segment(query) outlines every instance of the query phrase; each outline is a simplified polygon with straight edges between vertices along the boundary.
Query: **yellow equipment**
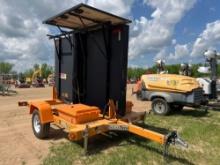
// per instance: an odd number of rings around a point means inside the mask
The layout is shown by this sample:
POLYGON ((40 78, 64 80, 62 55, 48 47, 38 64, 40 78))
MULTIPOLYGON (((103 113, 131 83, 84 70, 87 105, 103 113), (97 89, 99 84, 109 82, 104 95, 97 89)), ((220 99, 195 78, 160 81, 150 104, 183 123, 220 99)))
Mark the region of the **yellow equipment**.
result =
POLYGON ((182 93, 186 93, 190 92, 194 89, 196 89, 200 87, 198 81, 197 83, 196 79, 191 77, 179 75, 173 74, 150 74, 148 75, 142 75, 141 80, 144 84, 147 89, 151 91, 155 90, 160 91, 165 91, 182 93))
POLYGON ((55 75, 54 74, 50 74, 47 79, 48 84, 49 86, 53 86, 55 83, 55 75))
POLYGON ((181 110, 184 106, 194 106, 192 107, 198 106, 203 103, 205 102, 203 95, 203 91, 196 79, 191 77, 179 75, 171 74, 151 74, 147 75, 143 75, 141 76, 141 80, 137 83, 132 92, 136 94, 138 99, 144 100, 148 100, 152 101, 152 109, 156 114, 165 115, 169 113, 171 109, 177 109, 181 110))
POLYGON ((32 75, 32 82, 34 82, 35 81, 37 77, 41 77, 42 76, 42 72, 40 67, 39 69, 35 70, 33 74, 32 75))
POLYGON ((30 77, 26 77, 25 81, 27 84, 31 84, 32 81, 30 77))
POLYGON ((35 87, 45 87, 43 82, 42 75, 42 71, 40 67, 39 69, 35 70, 33 74, 31 79, 32 83, 32 86, 35 87))

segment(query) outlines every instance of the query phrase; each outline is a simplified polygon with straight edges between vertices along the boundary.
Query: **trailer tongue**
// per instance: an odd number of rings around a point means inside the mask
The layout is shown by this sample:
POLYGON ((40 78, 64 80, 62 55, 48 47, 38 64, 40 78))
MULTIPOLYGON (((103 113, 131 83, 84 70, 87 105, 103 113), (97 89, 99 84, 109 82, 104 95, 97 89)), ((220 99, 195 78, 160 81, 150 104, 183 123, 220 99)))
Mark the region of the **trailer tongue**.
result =
MULTIPOLYGON (((69 139, 74 141, 84 139, 84 146, 86 152, 87 150, 88 138, 95 135, 105 133, 109 131, 127 131, 145 138, 159 143, 165 146, 165 155, 170 144, 179 145, 187 148, 187 144, 180 138, 176 132, 172 132, 166 135, 157 132, 142 128, 134 124, 129 120, 125 118, 126 112, 133 106, 126 101, 127 58, 128 54, 128 27, 129 20, 116 16, 83 4, 80 4, 44 21, 44 23, 57 26, 61 33, 57 35, 48 35, 54 40, 55 46, 55 85, 53 89, 53 99, 49 100, 31 101, 25 101, 19 102, 19 106, 29 106, 32 117, 32 121, 33 131, 36 137, 41 138, 47 137, 49 132, 50 123, 54 124, 67 130, 69 139), (61 27, 72 29, 74 31, 64 31, 61 27)), ((136 118, 144 118, 144 113, 136 118)))

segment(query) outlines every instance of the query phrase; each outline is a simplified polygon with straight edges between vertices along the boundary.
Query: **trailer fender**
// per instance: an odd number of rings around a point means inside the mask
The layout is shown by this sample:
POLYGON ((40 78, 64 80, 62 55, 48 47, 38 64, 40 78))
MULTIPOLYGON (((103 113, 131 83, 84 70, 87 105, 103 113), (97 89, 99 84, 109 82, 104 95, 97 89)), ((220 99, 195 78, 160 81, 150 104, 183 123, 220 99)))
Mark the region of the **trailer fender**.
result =
POLYGON ((152 101, 154 98, 163 98, 164 99, 169 103, 173 102, 174 100, 171 94, 166 93, 162 92, 154 92, 150 94, 149 99, 150 100, 152 101))
POLYGON ((46 102, 42 101, 36 101, 32 102, 29 102, 30 112, 31 115, 36 108, 39 111, 41 123, 43 124, 47 123, 52 122, 54 121, 52 112, 51 107, 51 105, 46 102))

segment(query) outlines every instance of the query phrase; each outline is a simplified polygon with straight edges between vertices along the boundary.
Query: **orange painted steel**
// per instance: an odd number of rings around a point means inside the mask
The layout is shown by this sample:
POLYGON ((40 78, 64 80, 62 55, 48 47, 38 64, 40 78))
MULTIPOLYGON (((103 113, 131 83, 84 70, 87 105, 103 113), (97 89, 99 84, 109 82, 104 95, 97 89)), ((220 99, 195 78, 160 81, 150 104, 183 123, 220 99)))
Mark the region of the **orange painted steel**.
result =
POLYGON ((55 109, 59 112, 59 116, 64 118, 69 122, 73 124, 77 124, 89 122, 96 120, 99 118, 100 111, 97 107, 84 105, 82 104, 69 104, 71 105, 65 104, 61 104, 56 106, 55 105, 55 109))
POLYGON ((57 98, 57 91, 55 87, 53 85, 52 92, 52 96, 53 100, 56 100, 57 98))
POLYGON ((126 123, 127 122, 119 121, 118 123, 123 125, 127 125, 128 127, 128 132, 131 132, 132 133, 140 136, 151 140, 157 142, 161 144, 165 144, 166 142, 166 136, 162 134, 146 129, 139 127, 135 125, 126 123))
POLYGON ((70 127, 69 134, 69 138, 70 140, 74 140, 74 141, 82 139, 83 137, 84 132, 86 128, 87 125, 88 127, 88 135, 89 137, 99 134, 101 134, 108 131, 108 125, 112 124, 116 122, 116 120, 100 119, 93 122, 79 125, 76 125, 71 128, 70 127))
POLYGON ((43 101, 30 101, 29 103, 28 101, 28 106, 29 104, 30 109, 29 113, 32 114, 35 109, 38 109, 40 115, 40 119, 42 124, 46 123, 53 122, 53 116, 51 108, 51 104, 47 103, 49 102, 43 101))
POLYGON ((109 100, 109 110, 108 117, 111 118, 116 118, 116 107, 113 101, 114 100, 109 100))
MULTIPOLYGON (((19 102, 19 105, 23 106, 28 105, 30 108, 30 115, 35 109, 39 110, 41 122, 42 124, 50 122, 61 127, 66 129, 69 134, 68 136, 70 140, 74 140, 74 141, 82 139, 85 131, 86 127, 88 127, 88 137, 107 132, 113 128, 117 128, 122 131, 127 131, 140 136, 162 144, 166 144, 166 136, 162 134, 146 129, 137 126, 133 124, 129 123, 122 119, 116 119, 116 106, 112 100, 109 101, 109 115, 104 118, 100 113, 101 112, 97 107, 80 104, 66 104, 56 99, 52 100, 38 100, 26 102, 19 102)), ((130 102, 128 102, 129 111, 133 104, 130 102)))

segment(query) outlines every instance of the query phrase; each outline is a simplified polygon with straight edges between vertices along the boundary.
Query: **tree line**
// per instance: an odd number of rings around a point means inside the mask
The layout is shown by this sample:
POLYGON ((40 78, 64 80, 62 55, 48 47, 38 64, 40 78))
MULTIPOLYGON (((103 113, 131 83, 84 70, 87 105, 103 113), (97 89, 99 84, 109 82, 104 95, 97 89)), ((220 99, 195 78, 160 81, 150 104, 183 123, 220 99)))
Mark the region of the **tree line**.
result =
POLYGON ((31 78, 34 72, 40 68, 41 68, 42 77, 43 79, 47 79, 49 75, 53 73, 54 71, 53 67, 45 63, 41 64, 42 65, 38 64, 34 64, 34 66, 32 68, 28 69, 23 72, 18 72, 14 70, 14 64, 7 62, 0 62, 0 74, 11 74, 14 79, 19 79, 26 80, 24 79, 28 77, 31 78))
MULTIPOLYGON (((39 64, 35 64, 32 68, 25 70, 27 71, 17 73, 15 70, 13 70, 14 65, 10 63, 6 62, 0 62, 0 74, 11 74, 15 76, 24 78, 29 77, 31 78, 34 72, 35 71, 39 69, 41 67, 42 74, 42 78, 46 80, 48 76, 54 72, 54 71, 53 67, 45 63, 40 65, 39 64)), ((153 66, 149 68, 140 68, 142 67, 133 68, 129 67, 127 71, 127 77, 129 80, 134 79, 136 80, 140 78, 142 76, 140 75, 147 74, 156 73, 157 67, 156 69, 156 65, 153 66)), ((165 70, 168 70, 168 73, 171 74, 179 74, 180 64, 174 64, 172 65, 167 65, 165 66, 165 70)), ((192 67, 192 77, 200 77, 209 76, 206 74, 200 73, 197 71, 199 67, 203 65, 204 64, 193 64, 192 67)), ((218 68, 218 75, 220 75, 220 65, 218 68)))
MULTIPOLYGON (((155 64, 154 66, 153 66, 149 68, 140 68, 142 67, 133 68, 129 67, 127 71, 127 76, 129 80, 133 79, 137 80, 138 79, 144 74, 153 74, 157 73, 157 68, 155 64)), ((198 64, 192 64, 192 77, 198 78, 196 77, 202 77, 209 76, 209 74, 206 74, 198 72, 198 68, 201 66, 203 66, 204 65, 200 63, 198 64)), ((167 70, 169 74, 179 74, 180 66, 180 64, 173 64, 171 65, 167 65, 165 66, 165 70, 167 70)), ((218 75, 220 75, 220 65, 218 65, 218 75)))

